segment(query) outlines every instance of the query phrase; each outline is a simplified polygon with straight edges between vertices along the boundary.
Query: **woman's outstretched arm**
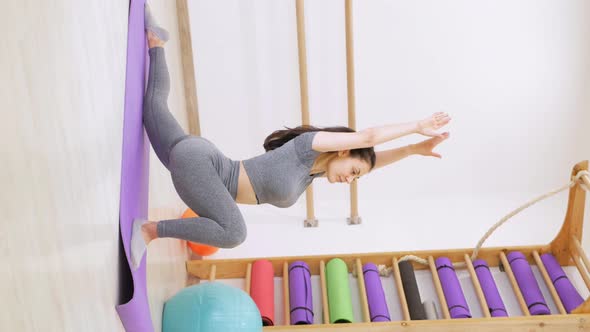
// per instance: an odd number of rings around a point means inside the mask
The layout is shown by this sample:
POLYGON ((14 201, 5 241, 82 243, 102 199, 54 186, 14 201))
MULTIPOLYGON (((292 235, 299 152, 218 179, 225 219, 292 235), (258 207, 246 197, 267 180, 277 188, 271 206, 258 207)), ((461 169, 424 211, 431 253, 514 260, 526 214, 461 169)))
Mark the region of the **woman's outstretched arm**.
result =
POLYGON ((386 125, 368 128, 354 133, 328 132, 324 131, 318 132, 314 138, 312 146, 313 150, 324 152, 371 147, 383 143, 411 134, 416 133, 431 137, 439 135, 436 130, 447 124, 451 120, 447 113, 438 112, 424 119, 410 122, 386 125))
POLYGON ((436 146, 445 140, 449 138, 449 133, 446 132, 421 142, 393 149, 381 151, 376 151, 376 162, 373 170, 393 163, 401 160, 409 156, 414 155, 432 156, 433 157, 442 158, 441 155, 433 151, 436 146))

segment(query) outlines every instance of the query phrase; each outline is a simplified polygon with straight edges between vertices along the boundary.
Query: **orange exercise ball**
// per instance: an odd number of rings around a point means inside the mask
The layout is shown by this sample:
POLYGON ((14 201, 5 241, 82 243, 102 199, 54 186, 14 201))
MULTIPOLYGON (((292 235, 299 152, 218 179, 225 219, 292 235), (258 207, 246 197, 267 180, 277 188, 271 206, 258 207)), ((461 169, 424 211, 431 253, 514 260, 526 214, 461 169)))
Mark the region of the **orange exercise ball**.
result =
MULTIPOLYGON (((187 244, 194 253, 201 256, 207 256, 211 255, 215 253, 219 250, 219 248, 211 246, 193 242, 187 241, 187 244)), ((183 214, 181 218, 189 218, 198 217, 198 215, 193 211, 189 208, 183 213, 183 214)))

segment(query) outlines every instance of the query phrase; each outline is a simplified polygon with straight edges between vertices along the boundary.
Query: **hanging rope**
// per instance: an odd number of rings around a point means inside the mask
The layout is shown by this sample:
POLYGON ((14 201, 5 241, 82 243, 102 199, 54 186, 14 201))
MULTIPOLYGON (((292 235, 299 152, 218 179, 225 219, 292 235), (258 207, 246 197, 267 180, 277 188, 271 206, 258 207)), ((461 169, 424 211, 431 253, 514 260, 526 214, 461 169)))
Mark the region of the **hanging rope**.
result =
MULTIPOLYGON (((540 201, 572 187, 576 184, 580 184, 581 188, 587 191, 590 191, 590 189, 587 184, 583 181, 582 176, 590 176, 589 171, 582 170, 577 173, 568 184, 547 193, 528 202, 511 212, 491 227, 484 235, 477 244, 471 256, 471 261, 475 260, 483 244, 491 235, 494 231, 511 218, 523 210, 540 201)), ((408 261, 412 261, 424 265, 430 265, 426 259, 413 255, 407 255, 402 257, 398 260, 399 262, 408 261)), ((379 271, 381 276, 388 276, 391 272, 391 267, 388 268, 383 265, 379 265, 379 271)), ((466 262, 458 262, 453 264, 454 267, 459 268, 466 267, 466 262)), ((353 269, 353 275, 356 275, 356 269, 353 269)))

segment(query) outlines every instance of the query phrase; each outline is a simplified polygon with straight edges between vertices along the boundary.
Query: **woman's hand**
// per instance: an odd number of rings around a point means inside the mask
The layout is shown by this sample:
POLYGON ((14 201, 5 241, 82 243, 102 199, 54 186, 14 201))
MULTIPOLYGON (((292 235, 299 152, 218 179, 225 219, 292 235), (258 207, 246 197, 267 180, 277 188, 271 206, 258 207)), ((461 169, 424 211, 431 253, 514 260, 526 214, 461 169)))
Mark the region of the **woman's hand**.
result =
POLYGON ((427 136, 434 137, 440 134, 435 131, 440 128, 447 124, 451 119, 447 113, 442 112, 438 112, 425 119, 418 121, 418 126, 417 133, 427 136))
POLYGON ((416 144, 412 144, 411 146, 413 153, 425 156, 431 156, 439 158, 443 157, 439 154, 432 151, 436 146, 445 140, 449 138, 449 132, 445 132, 441 134, 416 144))

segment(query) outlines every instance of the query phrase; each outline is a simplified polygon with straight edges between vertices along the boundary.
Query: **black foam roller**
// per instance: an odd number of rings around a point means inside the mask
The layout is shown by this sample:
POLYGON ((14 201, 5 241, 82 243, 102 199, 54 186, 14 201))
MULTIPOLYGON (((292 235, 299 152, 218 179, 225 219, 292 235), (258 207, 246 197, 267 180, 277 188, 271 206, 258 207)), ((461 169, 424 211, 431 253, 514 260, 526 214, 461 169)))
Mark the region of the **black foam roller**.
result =
POLYGON ((410 261, 405 261, 398 263, 399 268, 404 291, 411 319, 414 320, 425 320, 427 319, 423 304, 422 303, 419 291, 417 284, 413 267, 410 261))

